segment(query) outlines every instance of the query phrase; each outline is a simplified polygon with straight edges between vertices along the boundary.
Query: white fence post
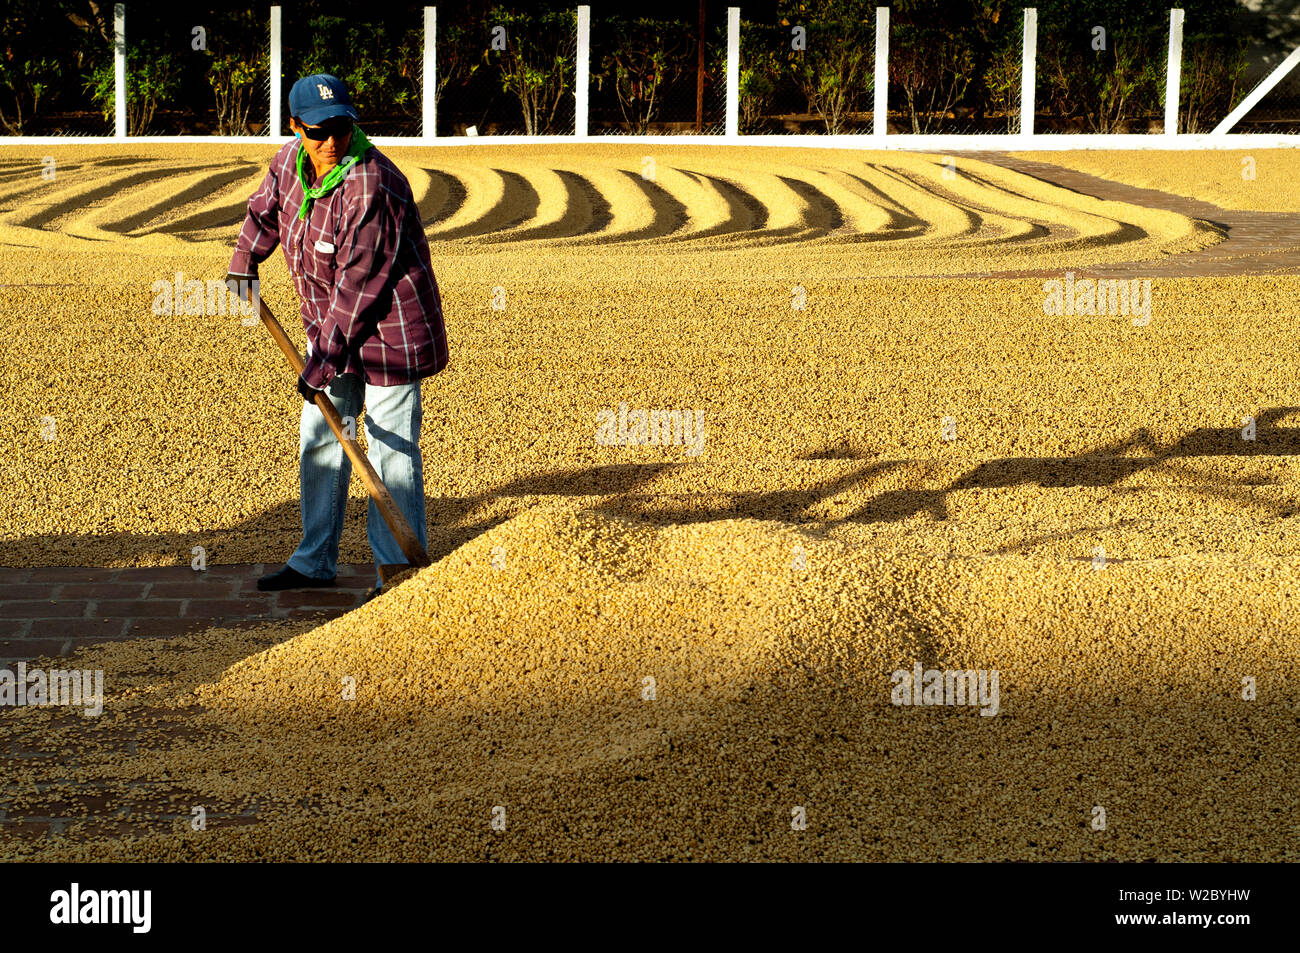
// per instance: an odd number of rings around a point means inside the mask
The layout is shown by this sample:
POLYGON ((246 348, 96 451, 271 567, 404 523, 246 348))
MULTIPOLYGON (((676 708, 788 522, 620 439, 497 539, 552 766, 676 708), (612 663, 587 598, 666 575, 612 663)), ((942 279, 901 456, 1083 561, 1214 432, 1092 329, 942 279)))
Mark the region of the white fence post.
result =
POLYGON ((424 10, 424 34, 422 84, 422 135, 426 138, 436 138, 436 7, 426 6, 424 10))
POLYGON ((728 24, 726 86, 725 133, 727 137, 736 137, 738 134, 739 62, 740 7, 728 7, 728 24))
POLYGON ((1293 69, 1300 60, 1300 47, 1297 47, 1278 67, 1255 88, 1209 135, 1214 136, 1225 134, 1293 69))
POLYGON ((588 102, 589 80, 590 34, 590 5, 578 5, 577 10, 577 47, 575 93, 575 136, 585 138, 588 134, 588 102))
POLYGON ((124 139, 127 135, 126 51, 125 18, 125 4, 117 3, 114 8, 114 121, 115 137, 124 139))
POLYGON ((270 61, 269 65, 270 81, 270 104, 269 135, 272 139, 281 137, 282 122, 281 63, 281 7, 276 5, 270 7, 270 61))
POLYGON ((1184 10, 1175 8, 1170 10, 1170 23, 1164 128, 1165 135, 1173 135, 1177 133, 1178 108, 1179 102, 1184 10))
POLYGON ((889 7, 876 7, 874 84, 873 91, 873 134, 878 137, 884 137, 887 131, 888 42, 889 20, 889 7))
POLYGON ((1025 8, 1023 12, 1024 16, 1022 58, 1021 103, 1021 119, 1019 131, 1021 135, 1033 135, 1034 129, 1036 58, 1037 22, 1037 8, 1025 8))

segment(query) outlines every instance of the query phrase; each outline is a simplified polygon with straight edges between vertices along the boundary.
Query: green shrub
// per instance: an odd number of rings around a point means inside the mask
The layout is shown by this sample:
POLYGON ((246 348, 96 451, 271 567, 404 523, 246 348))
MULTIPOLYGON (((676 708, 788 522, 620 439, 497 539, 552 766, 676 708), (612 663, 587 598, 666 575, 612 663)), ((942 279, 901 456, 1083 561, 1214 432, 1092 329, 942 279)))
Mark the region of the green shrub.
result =
POLYGON ((874 24, 876 3, 865 0, 819 0, 815 3, 784 0, 778 7, 782 27, 801 26, 805 27, 806 49, 797 51, 790 48, 786 54, 786 70, 807 99, 809 111, 822 117, 829 135, 843 131, 849 113, 859 110, 874 86, 874 24))
MULTIPOLYGON (((137 136, 146 134, 158 107, 167 103, 174 97, 180 85, 180 64, 172 52, 165 52, 151 43, 130 44, 128 39, 126 80, 128 135, 137 136)), ((99 104, 106 120, 111 120, 115 113, 115 68, 113 58, 105 58, 84 81, 93 101, 99 104)))
POLYGON ((644 134, 651 124, 663 89, 677 80, 685 70, 688 54, 695 49, 694 35, 680 22, 643 19, 633 20, 609 20, 600 25, 604 33, 610 37, 612 50, 602 57, 592 77, 600 90, 607 80, 614 89, 621 113, 634 134, 644 134))
POLYGON ((559 104, 571 89, 570 79, 575 68, 576 42, 575 15, 570 11, 545 13, 536 15, 505 10, 493 11, 488 27, 505 27, 505 50, 488 50, 489 61, 497 64, 500 70, 502 90, 516 97, 521 107, 527 136, 555 132, 553 125, 559 104))

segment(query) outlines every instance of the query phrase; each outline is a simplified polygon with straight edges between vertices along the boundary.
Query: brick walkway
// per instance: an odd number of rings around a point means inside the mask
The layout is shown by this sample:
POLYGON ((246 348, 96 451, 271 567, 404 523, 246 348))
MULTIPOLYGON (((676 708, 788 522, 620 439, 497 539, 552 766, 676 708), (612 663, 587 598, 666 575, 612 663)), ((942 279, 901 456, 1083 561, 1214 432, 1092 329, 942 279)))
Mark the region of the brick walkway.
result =
MULTIPOLYGON (((968 152, 963 154, 1093 197, 1164 210, 1172 211, 1227 228, 1227 240, 1208 248, 1164 259, 1090 266, 1085 265, 1075 269, 1080 276, 1111 278, 1142 277, 1205 277, 1268 274, 1300 271, 1300 213, 1227 210, 1204 201, 1119 183, 1045 162, 1014 157, 1004 153, 968 152)), ((1054 277, 1060 270, 1038 270, 981 273, 982 277, 1054 277)))
POLYGON ((113 639, 177 636, 216 624, 248 626, 271 620, 321 615, 322 619, 339 615, 358 605, 374 581, 374 565, 339 566, 336 588, 259 592, 256 587, 257 578, 280 565, 215 565, 202 572, 182 567, 109 569, 99 568, 0 568, 0 666, 41 656, 65 656, 88 644, 113 639))

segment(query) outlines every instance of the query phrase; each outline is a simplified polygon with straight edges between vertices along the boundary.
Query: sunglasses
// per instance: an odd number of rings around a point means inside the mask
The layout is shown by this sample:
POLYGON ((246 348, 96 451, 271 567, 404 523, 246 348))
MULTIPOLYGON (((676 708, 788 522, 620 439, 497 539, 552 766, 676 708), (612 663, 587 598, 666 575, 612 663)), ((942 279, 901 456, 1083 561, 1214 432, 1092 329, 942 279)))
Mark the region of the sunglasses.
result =
POLYGON ((354 125, 350 119, 328 121, 318 126, 304 126, 302 130, 305 136, 315 141, 323 141, 329 138, 343 138, 351 133, 354 125))

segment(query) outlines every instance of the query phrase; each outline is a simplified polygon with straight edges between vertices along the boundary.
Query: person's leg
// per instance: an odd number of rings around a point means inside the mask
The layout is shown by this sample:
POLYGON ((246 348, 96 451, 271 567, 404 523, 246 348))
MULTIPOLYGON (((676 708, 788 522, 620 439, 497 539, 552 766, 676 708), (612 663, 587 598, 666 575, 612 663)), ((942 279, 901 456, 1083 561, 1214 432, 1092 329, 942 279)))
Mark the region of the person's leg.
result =
MULTIPOLYGON (((427 548, 426 514, 421 455, 419 446, 422 418, 420 381, 388 387, 369 385, 365 387, 366 405, 365 425, 369 444, 368 458, 422 545, 427 548)), ((377 565, 406 563, 406 558, 372 499, 368 508, 367 533, 377 565)), ((376 586, 383 585, 377 576, 376 586)))
MULTIPOLYGON (((300 428, 300 485, 303 540, 288 562, 289 567, 306 576, 329 579, 336 575, 340 540, 347 501, 351 464, 321 411, 314 403, 303 402, 300 428)), ((357 374, 336 375, 325 390, 341 417, 359 419, 363 395, 363 382, 357 374)))

